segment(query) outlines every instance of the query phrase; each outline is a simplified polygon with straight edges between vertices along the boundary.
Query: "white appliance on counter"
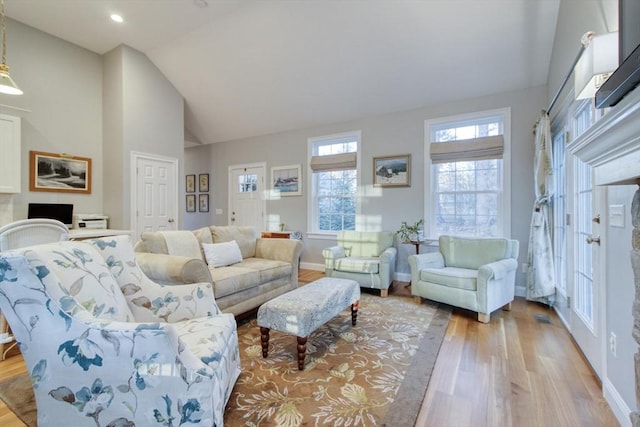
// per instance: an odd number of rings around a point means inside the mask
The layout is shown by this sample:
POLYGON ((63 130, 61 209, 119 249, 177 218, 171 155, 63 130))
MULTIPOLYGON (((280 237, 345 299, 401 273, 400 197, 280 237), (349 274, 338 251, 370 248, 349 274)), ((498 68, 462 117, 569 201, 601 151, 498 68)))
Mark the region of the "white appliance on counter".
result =
POLYGON ((73 214, 73 223, 72 228, 75 229, 85 230, 88 229, 95 230, 108 229, 108 216, 100 214, 73 214))

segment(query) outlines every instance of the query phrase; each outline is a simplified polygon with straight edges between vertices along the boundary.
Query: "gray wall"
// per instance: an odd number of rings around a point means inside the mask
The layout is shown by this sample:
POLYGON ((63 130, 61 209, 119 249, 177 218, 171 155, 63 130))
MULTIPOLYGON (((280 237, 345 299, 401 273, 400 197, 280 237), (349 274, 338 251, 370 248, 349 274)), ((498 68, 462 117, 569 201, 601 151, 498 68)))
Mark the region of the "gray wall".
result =
MULTIPOLYGON (((178 159, 181 166, 184 155, 184 102, 182 96, 155 66, 143 53, 126 46, 120 46, 104 56, 105 120, 104 166, 109 175, 104 204, 104 213, 110 216, 110 227, 128 229, 132 227, 130 220, 130 156, 132 151, 154 154, 178 159)), ((184 188, 184 177, 180 166, 178 172, 179 188, 184 188)), ((179 214, 184 211, 183 205, 179 205, 179 214)), ((177 223, 182 227, 182 215, 177 223)))
POLYGON ((102 122, 102 61, 100 56, 13 20, 7 18, 7 61, 13 78, 25 94, 17 96, 0 94, 0 103, 30 110, 32 112, 22 112, 8 108, 0 108, 0 113, 21 116, 21 184, 22 192, 13 196, 14 206, 13 220, 27 218, 27 203, 73 203, 75 212, 86 213, 100 213, 103 207, 102 122), (77 194, 54 192, 29 192, 29 150, 67 154, 92 158, 93 177, 91 194, 77 194))
MULTIPOLYGON (((73 203, 75 213, 104 213, 110 216, 110 227, 115 228, 129 228, 130 193, 129 166, 130 151, 136 151, 177 158, 182 169, 184 133, 184 99, 144 54, 125 46, 121 46, 102 56, 7 18, 7 32, 10 36, 7 59, 14 79, 24 92, 22 96, 0 95, 0 103, 32 111, 24 112, 9 108, 0 108, 1 113, 21 116, 22 139, 21 144, 22 192, 13 196, 2 195, 4 204, 8 196, 13 202, 13 219, 26 218, 28 202, 61 203, 73 203), (53 192, 29 192, 29 150, 76 155, 92 159, 92 192, 88 195, 53 192)), ((180 186, 184 187, 184 177, 179 169, 180 186)))
MULTIPOLYGON (((211 185, 213 181, 210 174, 210 191, 209 190, 210 203, 209 212, 198 212, 197 196, 201 193, 198 190, 198 175, 204 173, 211 173, 211 154, 213 147, 212 145, 204 145, 202 146, 184 150, 184 175, 191 174, 196 175, 196 193, 190 193, 196 195, 196 212, 186 212, 186 203, 184 195, 181 198, 181 209, 184 214, 184 219, 183 223, 185 229, 192 230, 203 227, 207 227, 215 223, 215 207, 212 201, 213 195, 217 193, 215 186, 211 185)), ((181 189, 181 194, 185 195, 185 185, 181 189)))
MULTIPOLYGON (((532 128, 545 101, 546 86, 521 91, 498 94, 430 108, 426 108, 310 129, 297 130, 259 137, 213 144, 210 158, 213 192, 211 207, 223 209, 224 215, 214 215, 213 220, 215 224, 225 224, 227 216, 227 177, 229 165, 266 161, 269 175, 271 167, 298 163, 303 165, 303 196, 284 198, 267 202, 267 215, 279 215, 290 230, 307 231, 307 206, 309 169, 307 163, 307 138, 312 137, 355 130, 362 130, 362 191, 365 196, 362 200, 362 214, 373 218, 373 222, 380 223, 379 229, 396 231, 402 220, 413 221, 424 217, 424 121, 428 119, 506 107, 511 107, 512 135, 512 182, 511 199, 512 203, 511 236, 521 242, 520 263, 526 260, 528 233, 534 197, 533 192, 533 141, 532 128), (406 188, 372 188, 372 158, 376 156, 409 153, 412 157, 411 186, 406 188)), ((321 250, 336 241, 306 238, 302 262, 322 264, 321 250)), ((401 245, 397 271, 409 274, 407 256, 414 251, 413 246, 401 245)), ((524 286, 524 276, 521 272, 518 276, 518 285, 524 286)), ((190 148, 186 153, 203 148, 190 148)), ((186 158, 194 158, 194 154, 187 154, 186 158)))

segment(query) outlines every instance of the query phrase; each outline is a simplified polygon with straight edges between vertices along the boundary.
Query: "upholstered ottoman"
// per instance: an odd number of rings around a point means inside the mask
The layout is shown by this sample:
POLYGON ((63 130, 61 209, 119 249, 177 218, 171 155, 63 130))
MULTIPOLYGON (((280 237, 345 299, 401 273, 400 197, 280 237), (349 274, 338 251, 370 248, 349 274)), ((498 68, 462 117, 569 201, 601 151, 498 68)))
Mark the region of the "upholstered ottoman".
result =
POLYGON ((334 278, 323 278, 279 296, 265 303, 258 309, 257 322, 261 332, 262 355, 265 359, 268 355, 269 335, 270 329, 297 336, 298 364, 298 369, 303 371, 307 339, 313 331, 331 319, 347 307, 351 306, 352 325, 356 325, 358 306, 360 295, 360 289, 358 283, 354 280, 334 278))

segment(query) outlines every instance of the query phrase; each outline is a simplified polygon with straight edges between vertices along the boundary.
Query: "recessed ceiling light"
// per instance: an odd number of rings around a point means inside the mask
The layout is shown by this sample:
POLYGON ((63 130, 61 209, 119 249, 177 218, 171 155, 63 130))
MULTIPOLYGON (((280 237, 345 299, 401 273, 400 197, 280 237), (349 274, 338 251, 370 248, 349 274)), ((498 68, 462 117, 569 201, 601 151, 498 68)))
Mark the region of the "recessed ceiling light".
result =
POLYGON ((116 14, 112 14, 110 17, 113 21, 119 23, 123 23, 124 19, 120 15, 116 14))

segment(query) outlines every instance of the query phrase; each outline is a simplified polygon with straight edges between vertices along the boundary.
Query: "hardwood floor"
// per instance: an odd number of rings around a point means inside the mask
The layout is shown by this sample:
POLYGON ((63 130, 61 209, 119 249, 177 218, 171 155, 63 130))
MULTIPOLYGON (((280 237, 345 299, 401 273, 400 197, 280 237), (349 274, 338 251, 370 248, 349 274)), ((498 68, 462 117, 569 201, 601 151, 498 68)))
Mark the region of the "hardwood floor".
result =
MULTIPOLYGON (((517 298, 510 312, 498 311, 493 313, 489 324, 478 323, 475 313, 455 308, 447 331, 416 426, 420 427, 499 426, 619 426, 618 422, 602 396, 601 386, 552 309, 517 298), (536 320, 535 315, 548 316, 549 324, 536 320)), ((26 372, 26 368, 19 354, 0 362, 0 380, 26 372)), ((0 424, 4 427, 24 426, 17 417, 0 400, 0 424)), ((394 282, 390 294, 410 297, 410 289, 405 282, 394 282)), ((308 282, 324 275, 313 270, 300 270, 300 282, 308 282)))

